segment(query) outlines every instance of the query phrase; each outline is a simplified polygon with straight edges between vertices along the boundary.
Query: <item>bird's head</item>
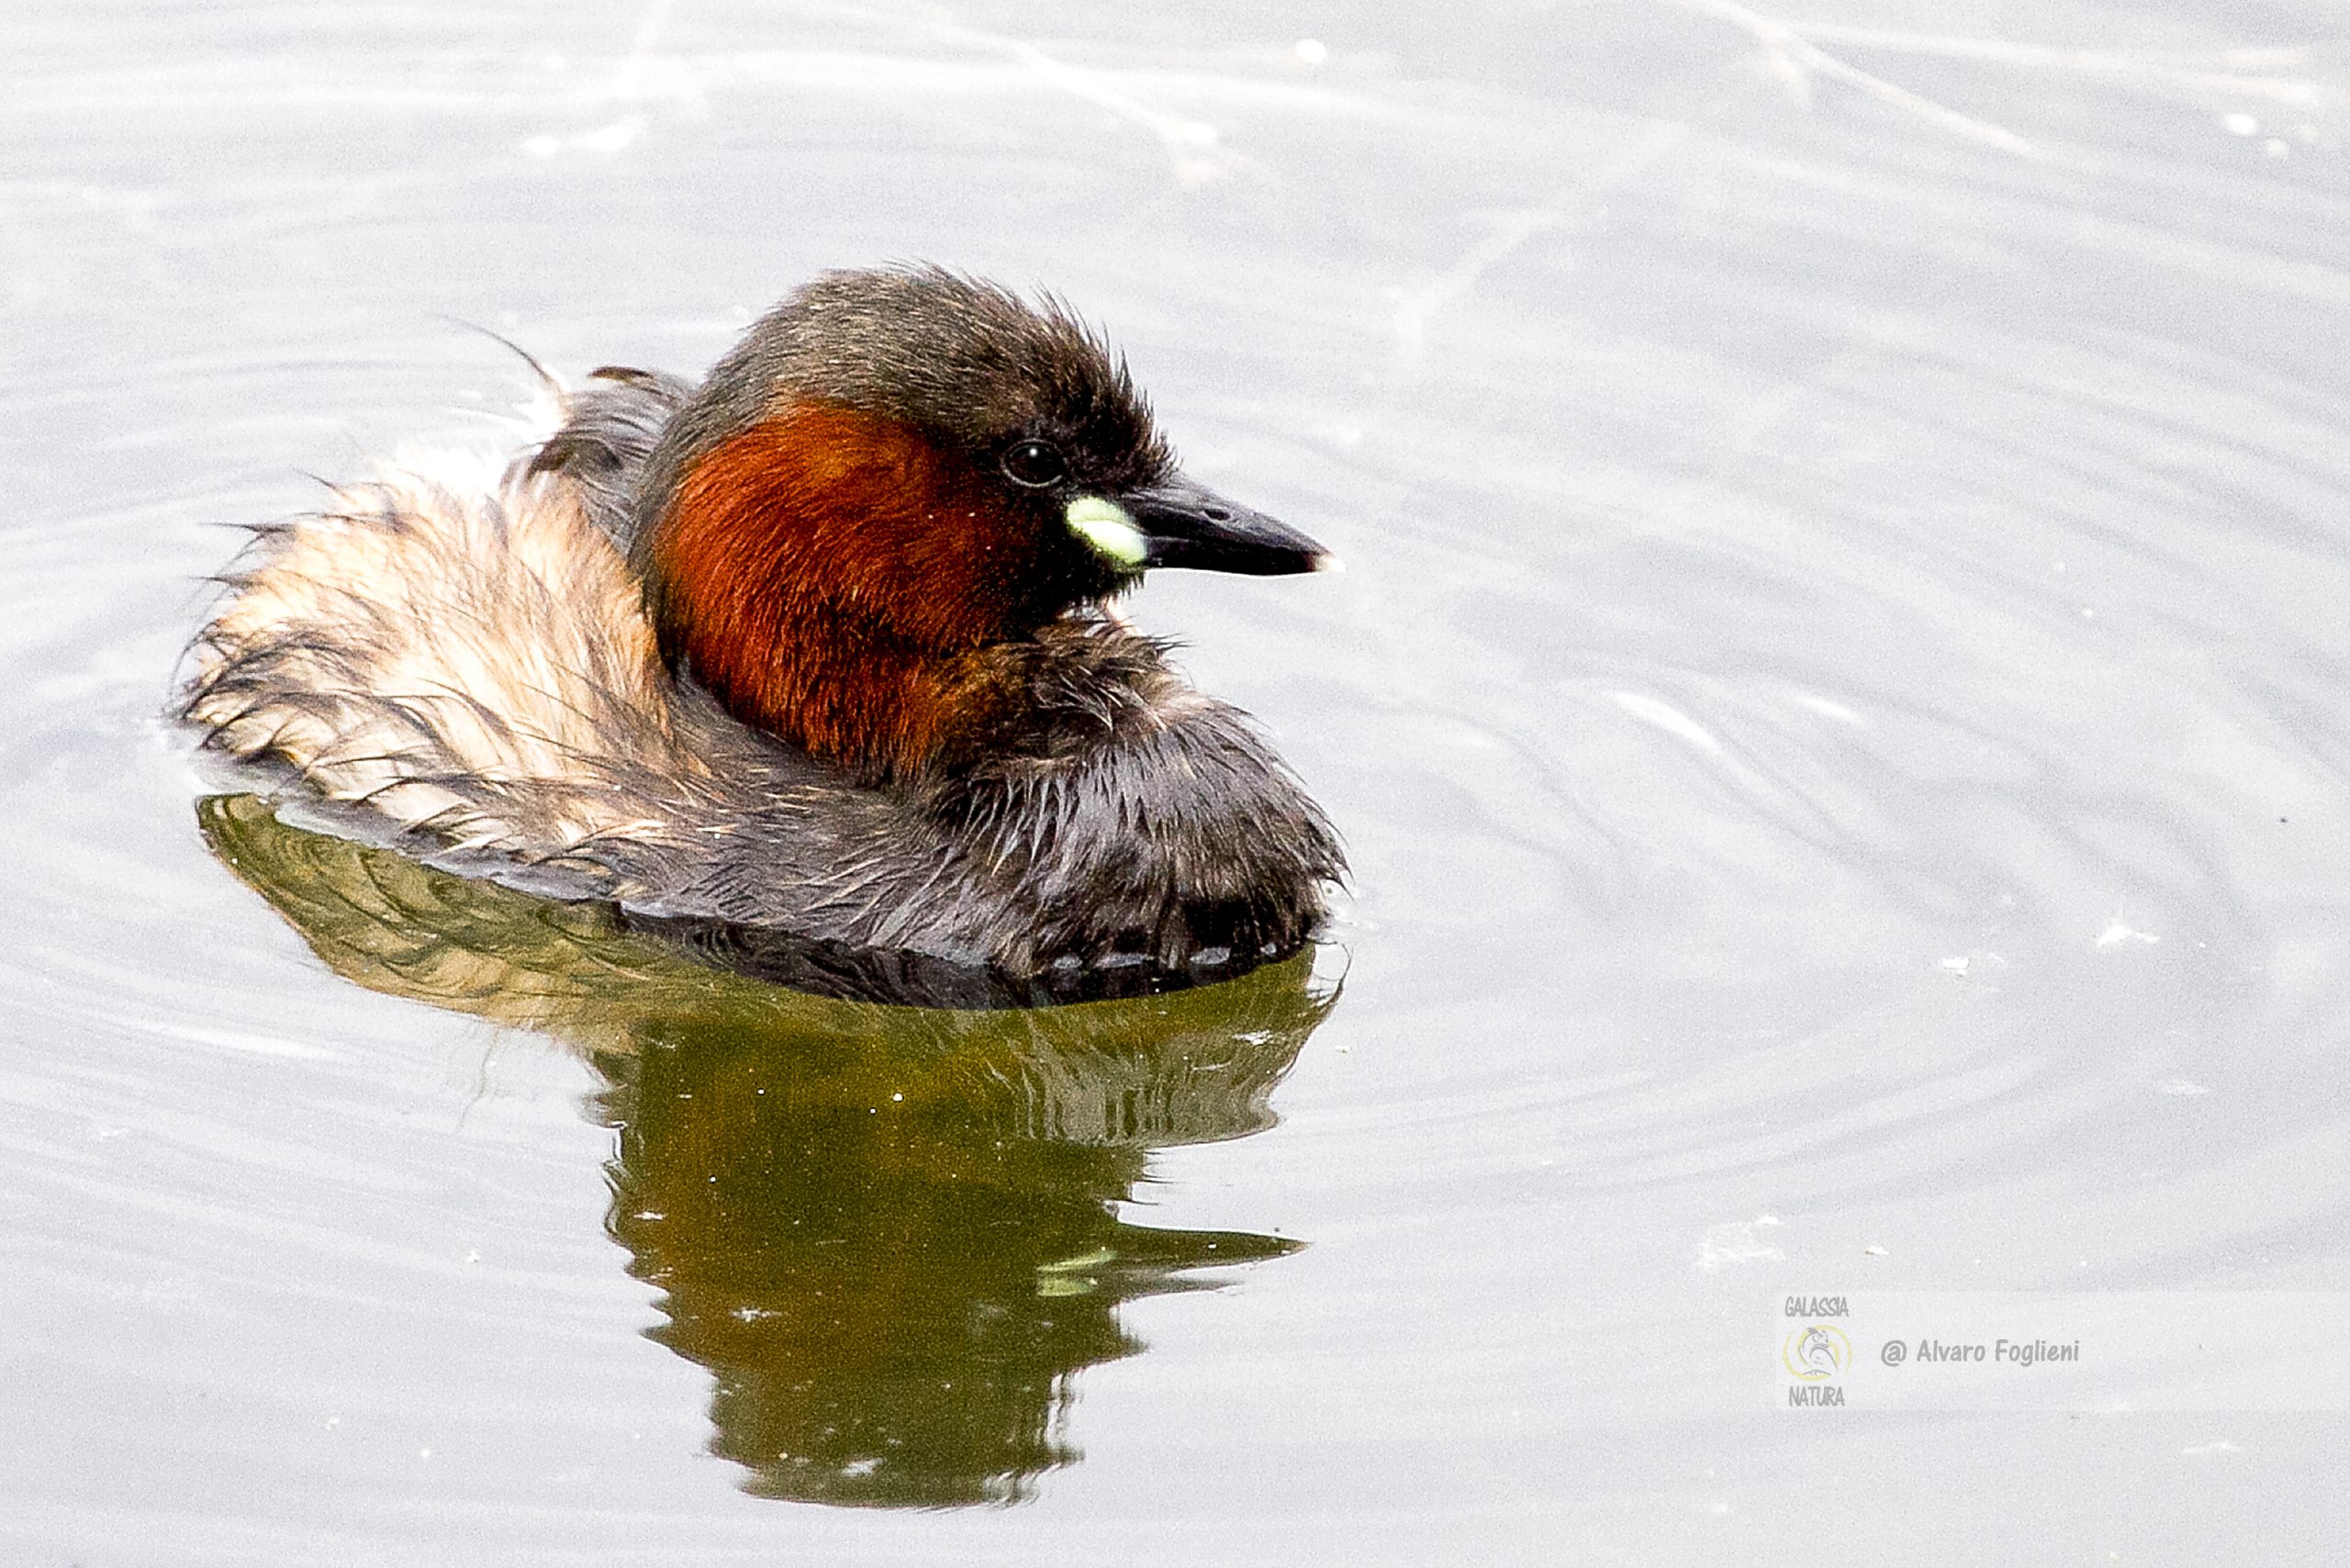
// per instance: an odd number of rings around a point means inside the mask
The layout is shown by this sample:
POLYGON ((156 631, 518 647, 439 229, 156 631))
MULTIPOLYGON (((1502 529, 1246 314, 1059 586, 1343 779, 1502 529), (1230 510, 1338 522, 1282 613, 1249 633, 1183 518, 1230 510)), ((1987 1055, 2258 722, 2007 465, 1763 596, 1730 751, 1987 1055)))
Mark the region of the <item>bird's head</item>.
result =
POLYGON ((664 432, 641 490, 635 548, 665 648, 742 717, 866 775, 889 776, 918 766, 950 715, 952 662, 990 644, 1026 639, 1070 610, 1111 598, 1162 566, 1264 575, 1321 570, 1331 558, 1310 539, 1182 476, 1123 363, 1057 302, 1033 306, 1002 288, 934 268, 828 273, 793 295, 753 326, 664 432))

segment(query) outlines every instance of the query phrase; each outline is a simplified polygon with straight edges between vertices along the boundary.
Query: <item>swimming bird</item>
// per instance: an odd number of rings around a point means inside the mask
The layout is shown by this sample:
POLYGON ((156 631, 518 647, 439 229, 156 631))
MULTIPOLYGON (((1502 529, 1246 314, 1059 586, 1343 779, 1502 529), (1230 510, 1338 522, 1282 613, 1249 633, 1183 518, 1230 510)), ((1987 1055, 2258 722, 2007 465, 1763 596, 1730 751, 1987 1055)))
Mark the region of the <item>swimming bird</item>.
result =
POLYGON ((554 433, 475 484, 390 466, 334 490, 319 513, 260 528, 192 651, 176 707, 201 745, 335 826, 440 865, 563 898, 604 900, 643 919, 747 930, 842 953, 894 954, 1021 980, 1140 969, 1176 981, 1218 978, 1297 949, 1314 932, 1346 864, 1333 828, 1248 719, 1195 688, 1111 606, 1155 567, 1286 575, 1333 564, 1313 540, 1183 476, 1122 360, 1063 306, 931 266, 826 273, 763 316, 700 382, 611 366, 563 394, 554 433))

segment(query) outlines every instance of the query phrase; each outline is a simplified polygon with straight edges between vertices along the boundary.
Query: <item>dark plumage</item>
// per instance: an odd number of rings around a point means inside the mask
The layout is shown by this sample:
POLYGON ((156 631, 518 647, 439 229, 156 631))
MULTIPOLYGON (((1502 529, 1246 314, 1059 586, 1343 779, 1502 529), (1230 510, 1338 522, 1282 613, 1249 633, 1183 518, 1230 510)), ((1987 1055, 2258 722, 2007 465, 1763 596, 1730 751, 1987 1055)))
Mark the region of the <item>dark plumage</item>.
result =
POLYGON ((892 953, 1090 994, 1095 975, 1156 982, 1232 973, 1304 942, 1345 863, 1327 823, 1242 714, 1192 689, 1164 654, 1097 608, 1154 564, 1288 572, 1319 563, 1312 542, 1183 481, 1124 368, 1067 314, 936 270, 829 274, 765 317, 698 388, 668 376, 608 367, 565 401, 564 424, 483 496, 397 474, 342 490, 321 516, 265 532, 204 634, 181 710, 212 751, 278 770, 316 806, 436 861, 704 932, 711 922, 766 932, 746 945, 892 953))

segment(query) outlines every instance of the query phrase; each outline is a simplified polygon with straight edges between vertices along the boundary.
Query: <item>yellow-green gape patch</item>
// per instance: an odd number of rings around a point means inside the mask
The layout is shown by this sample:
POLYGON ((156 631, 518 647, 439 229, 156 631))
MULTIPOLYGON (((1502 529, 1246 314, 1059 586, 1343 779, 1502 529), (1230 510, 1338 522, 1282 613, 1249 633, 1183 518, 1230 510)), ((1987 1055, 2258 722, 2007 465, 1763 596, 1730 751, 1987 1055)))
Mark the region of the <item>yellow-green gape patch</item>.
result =
POLYGON ((1144 564, 1147 553, 1146 537, 1125 509, 1103 498, 1085 495, 1069 503, 1065 515, 1071 530, 1105 558, 1125 568, 1138 568, 1144 564))

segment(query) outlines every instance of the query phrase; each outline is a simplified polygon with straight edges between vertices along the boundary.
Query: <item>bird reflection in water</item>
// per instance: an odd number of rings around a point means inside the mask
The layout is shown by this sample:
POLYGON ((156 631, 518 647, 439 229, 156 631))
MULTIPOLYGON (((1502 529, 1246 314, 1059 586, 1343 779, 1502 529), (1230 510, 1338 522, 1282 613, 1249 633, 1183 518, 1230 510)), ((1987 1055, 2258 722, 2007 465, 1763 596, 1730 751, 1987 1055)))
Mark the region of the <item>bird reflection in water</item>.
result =
POLYGON ((1043 1472, 1080 1458, 1065 1429, 1074 1374, 1144 1348, 1117 1321, 1123 1301, 1218 1282, 1198 1271, 1276 1258, 1297 1244, 1258 1234, 1157 1229, 1120 1219, 1151 1148, 1243 1137, 1272 1125, 1268 1097, 1337 998, 1314 980, 1310 952, 1212 987, 1058 1008, 948 1011, 823 999, 708 968, 600 905, 562 904, 424 868, 392 853, 286 826, 250 795, 205 800, 199 818, 214 851, 290 922, 335 971, 363 985, 558 1036, 583 1053, 605 1081, 594 1105, 617 1134, 608 1226, 638 1276, 665 1292, 655 1338, 713 1373, 713 1451, 745 1467, 752 1493, 845 1505, 937 1506, 1022 1501, 1043 1472))

